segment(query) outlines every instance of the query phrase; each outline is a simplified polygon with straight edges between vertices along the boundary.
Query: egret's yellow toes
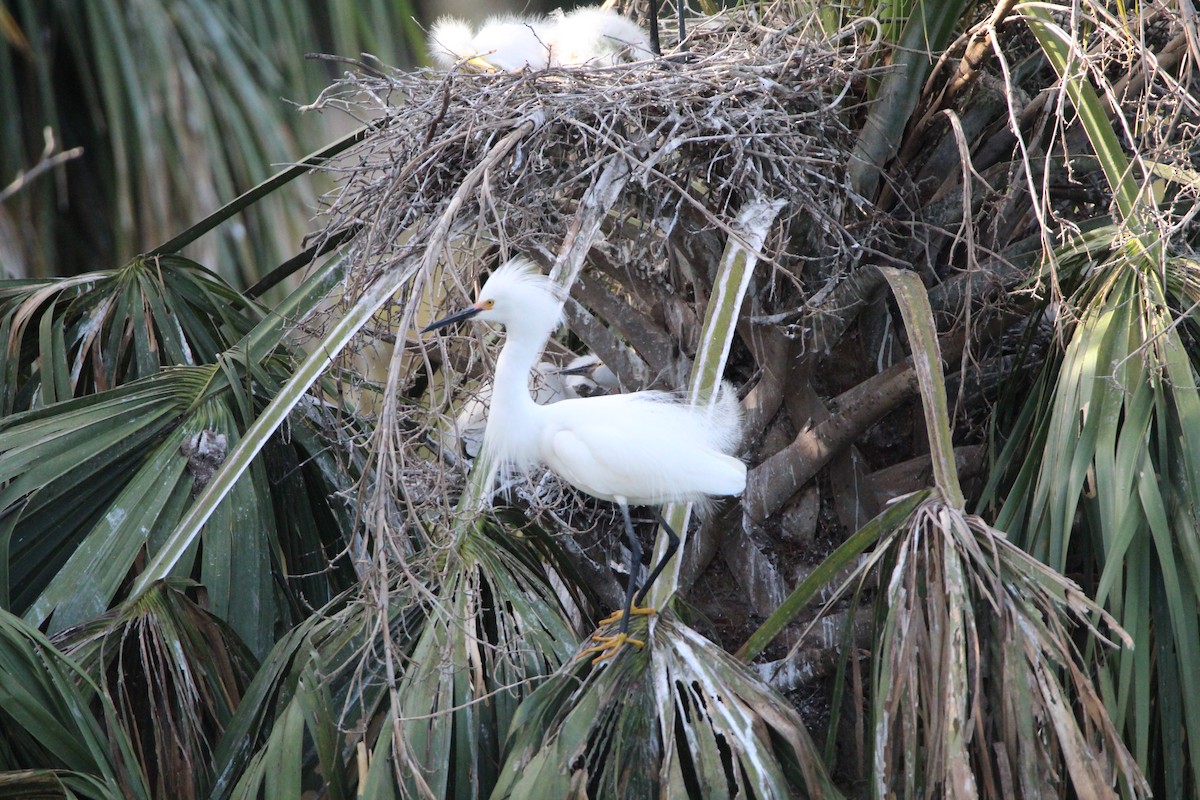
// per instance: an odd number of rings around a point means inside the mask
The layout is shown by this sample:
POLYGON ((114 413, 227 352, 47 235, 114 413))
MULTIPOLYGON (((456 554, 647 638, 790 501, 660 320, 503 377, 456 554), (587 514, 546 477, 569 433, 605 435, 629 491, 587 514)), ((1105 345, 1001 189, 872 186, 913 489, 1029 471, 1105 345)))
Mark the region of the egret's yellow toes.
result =
MULTIPOLYGON (((618 609, 607 617, 599 621, 598 625, 602 627, 618 622, 623 618, 624 614, 623 610, 618 609)), ((648 616, 657 614, 657 610, 652 607, 645 607, 633 606, 630 611, 630 616, 643 615, 648 616)))
POLYGON ((614 635, 608 636, 596 634, 592 638, 596 645, 586 648, 577 655, 577 660, 581 660, 592 654, 596 654, 592 664, 598 664, 615 657, 622 647, 627 644, 640 649, 644 647, 644 641, 632 638, 626 632, 620 632, 614 635))

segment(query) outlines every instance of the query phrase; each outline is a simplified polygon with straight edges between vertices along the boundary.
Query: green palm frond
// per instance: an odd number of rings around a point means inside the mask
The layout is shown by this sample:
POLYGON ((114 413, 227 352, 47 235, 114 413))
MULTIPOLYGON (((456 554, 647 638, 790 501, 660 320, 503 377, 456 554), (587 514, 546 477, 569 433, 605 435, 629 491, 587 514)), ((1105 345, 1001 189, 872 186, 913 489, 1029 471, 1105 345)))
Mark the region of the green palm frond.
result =
MULTIPOLYGON (((7 4, 8 35, 0 38, 0 115, 5 121, 0 141, 0 184, 31 166, 42 148, 43 128, 52 130, 65 147, 82 146, 84 153, 67 168, 30 183, 0 209, 0 224, 30 233, 6 252, 14 261, 0 265, 1 274, 33 277, 90 271, 144 252, 268 176, 276 165, 293 162, 313 147, 341 132, 325 117, 298 114, 296 105, 310 102, 325 86, 331 73, 326 63, 306 58, 309 53, 373 54, 391 61, 415 63, 419 33, 410 3, 378 0, 341 7, 323 3, 276 0, 256 4, 252 11, 231 0, 173 0, 161 3, 132 3, 103 0, 81 6, 59 2, 7 4)), ((296 249, 319 187, 295 185, 247 210, 239 220, 188 251, 201 262, 215 264, 230 281, 247 286, 262 275, 262 265, 280 263, 296 249)))
POLYGON ((118 270, 51 281, 14 282, 0 286, 0 330, 6 349, 0 394, 1 412, 8 414, 112 388, 156 373, 164 367, 215 363, 217 356, 241 339, 262 317, 264 312, 196 263, 177 256, 138 258, 118 270))
MULTIPOLYGON (((265 785, 268 797, 297 797, 295 787, 321 779, 331 797, 349 797, 354 784, 355 756, 367 722, 375 717, 388 694, 382 658, 363 662, 366 668, 358 671, 354 666, 361 653, 378 654, 376 618, 367 603, 355 602, 349 593, 322 607, 285 635, 265 658, 213 753, 213 798, 256 797, 265 785)), ((390 641, 400 651, 411 648, 412 631, 418 630, 426 609, 420 602, 398 602, 402 592, 397 592, 397 603, 389 609, 390 641)))
POLYGON ((849 166, 850 186, 861 196, 874 199, 881 181, 883 168, 899 151, 907 129, 937 57, 950 43, 956 27, 960 25, 967 4, 961 0, 915 0, 906 8, 898 8, 902 3, 881 2, 872 11, 879 14, 885 40, 895 43, 889 71, 881 78, 874 102, 862 127, 849 166))
POLYGON ((445 556, 444 577, 433 595, 414 585, 412 575, 399 577, 369 603, 363 598, 310 620, 283 639, 266 660, 218 751, 218 797, 290 796, 287 789, 322 782, 333 795, 349 796, 356 787, 370 796, 483 797, 490 791, 499 770, 503 736, 524 698, 574 654, 580 639, 568 617, 578 615, 578 600, 562 579, 553 588, 541 566, 548 554, 540 531, 510 529, 490 521, 445 556))
POLYGON ((510 730, 505 764, 493 798, 586 797, 838 797, 796 712, 741 663, 679 621, 671 611, 662 612, 651 629, 639 622, 631 625, 631 636, 651 636, 642 651, 624 653, 610 664, 596 669, 586 659, 553 676, 522 705, 510 730))
MULTIPOLYGON (((1112 192, 1115 227, 1107 229, 1108 249, 1073 283, 1064 328, 1065 352, 1046 365, 1036 394, 1025 404, 1001 463, 1013 476, 992 486, 1008 490, 997 522, 1016 542, 1057 570, 1078 569, 1096 599, 1128 633, 1134 645, 1113 655, 1091 642, 1088 648, 1108 712, 1159 796, 1194 796, 1200 780, 1200 688, 1189 665, 1200 659, 1200 619, 1196 612, 1200 583, 1196 553, 1194 510, 1200 502, 1200 466, 1194 454, 1200 411, 1191 344, 1196 326, 1197 274, 1191 261, 1173 256, 1160 236, 1186 208, 1174 190, 1155 196, 1153 181, 1138 178, 1154 169, 1123 148, 1121 110, 1102 100, 1093 85, 1105 86, 1095 64, 1050 7, 1029 7, 1029 25, 1064 86, 1112 192), (1019 471, 1010 469, 1022 457, 1019 471)), ((1078 23, 1090 25, 1090 7, 1078 23)))
MULTIPOLYGON (((274 354, 286 331, 281 316, 266 317, 256 327, 238 308, 254 314, 252 305, 192 264, 173 258, 139 261, 105 279, 57 316, 44 300, 57 285, 30 292, 23 285, 8 317, 19 330, 30 313, 42 313, 38 328, 71 345, 79 373, 90 372, 89 387, 144 372, 150 375, 112 389, 0 419, 0 540, 7 569, 0 582, 10 607, 57 631, 103 613, 139 569, 143 554, 158 551, 230 452, 235 449, 269 397, 286 382, 290 360, 274 354), (160 362, 213 362, 159 371, 160 362), (110 351, 93 344, 103 336, 115 343, 110 351)), ((310 399, 292 416, 292 437, 259 443, 265 450, 243 481, 235 482, 207 520, 201 547, 176 560, 177 574, 194 573, 207 587, 214 613, 231 622, 255 652, 263 655, 309 603, 324 603, 354 579, 348 559, 333 559, 348 546, 349 512, 334 496, 352 481, 322 440, 328 410, 310 399)), ((331 271, 321 270, 279 310, 301 314, 329 290, 331 271)), ((27 385, 39 382, 39 357, 26 358, 27 385)), ((63 292, 72 292, 82 284, 69 279, 63 292)), ((82 380, 62 391, 83 390, 82 380)))
POLYGON ((448 560, 448 575, 396 689, 394 713, 402 722, 402 756, 396 760, 401 773, 401 796, 484 797, 495 784, 501 761, 504 733, 510 730, 519 706, 536 686, 570 660, 581 639, 569 617, 579 615, 579 602, 560 579, 557 592, 545 578, 534 536, 485 522, 484 529, 470 535, 448 560))
POLYGON ((1134 649, 1102 661, 1101 682, 1114 721, 1124 729, 1141 764, 1161 763, 1175 774, 1165 778, 1168 786, 1189 782, 1200 773, 1200 753, 1188 746, 1186 758, 1162 761, 1151 750, 1151 742, 1182 725, 1196 736, 1200 710, 1194 703, 1199 691, 1186 665, 1200 657, 1200 624, 1193 601, 1200 594, 1191 510, 1200 494, 1200 467, 1191 448, 1200 419, 1200 399, 1186 346, 1168 307, 1195 303, 1196 296, 1179 295, 1168 301, 1156 272, 1138 270, 1119 255, 1083 291, 1092 295, 1054 377, 1048 376, 1046 399, 1031 413, 1029 452, 998 521, 1020 545, 1060 570, 1082 558, 1093 574, 1095 598, 1111 611, 1135 642, 1134 649), (1164 658, 1151 659, 1152 650, 1163 646, 1164 658), (1163 691, 1176 699, 1164 702, 1163 691))
POLYGON ((61 633, 55 643, 99 685, 116 710, 117 720, 129 737, 157 797, 203 796, 209 786, 213 746, 229 721, 258 665, 230 628, 187 598, 186 591, 200 587, 179 581, 161 583, 128 604, 61 633))
POLYGON ((6 733, 0 751, 0 792, 23 797, 60 796, 69 791, 79 797, 113 800, 120 798, 147 800, 152 796, 132 745, 117 722, 118 716, 111 702, 95 683, 37 630, 7 612, 0 609, 0 720, 6 733))

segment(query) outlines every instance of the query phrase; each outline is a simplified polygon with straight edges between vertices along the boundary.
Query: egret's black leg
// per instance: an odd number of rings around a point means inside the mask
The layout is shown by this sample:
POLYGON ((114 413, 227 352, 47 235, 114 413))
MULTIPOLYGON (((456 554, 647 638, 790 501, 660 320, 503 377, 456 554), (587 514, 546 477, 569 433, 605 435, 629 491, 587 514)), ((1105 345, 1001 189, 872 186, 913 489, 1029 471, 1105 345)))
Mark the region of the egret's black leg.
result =
POLYGON ((652 51, 655 56, 661 56, 659 33, 658 14, 659 0, 649 0, 649 24, 650 46, 652 51))
POLYGON ((593 634, 592 639, 596 644, 580 651, 576 659, 582 659, 594 656, 593 663, 598 664, 614 658, 624 645, 629 644, 640 649, 646 642, 628 637, 629 620, 632 614, 652 614, 654 610, 634 609, 633 598, 641 565, 642 548, 636 536, 626 503, 619 502, 630 550, 629 571, 623 608, 615 614, 599 622, 601 626, 610 624, 617 620, 617 614, 620 620, 619 633, 612 635, 593 634))
POLYGON ((637 575, 641 568, 642 548, 633 527, 626 503, 620 503, 619 506, 623 516, 630 553, 628 565, 629 569, 625 597, 619 631, 623 634, 627 632, 633 604, 634 594, 637 582, 637 575))
POLYGON ((635 604, 640 605, 654 582, 675 554, 680 544, 680 538, 661 514, 656 506, 653 510, 656 519, 666 533, 668 538, 667 548, 663 556, 650 573, 635 600, 635 604))

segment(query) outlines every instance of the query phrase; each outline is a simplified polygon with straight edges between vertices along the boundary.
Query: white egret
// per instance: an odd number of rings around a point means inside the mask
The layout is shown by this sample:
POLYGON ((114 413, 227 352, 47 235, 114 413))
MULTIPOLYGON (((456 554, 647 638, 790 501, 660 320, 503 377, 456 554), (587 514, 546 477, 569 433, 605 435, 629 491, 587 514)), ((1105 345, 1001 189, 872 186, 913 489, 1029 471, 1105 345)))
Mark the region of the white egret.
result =
MULTIPOLYGON (((575 362, 589 357, 581 356, 562 369, 547 361, 537 361, 532 370, 531 393, 535 402, 542 405, 595 393, 599 385, 587 377, 592 369, 608 369, 601 365, 597 366, 599 360, 591 355, 592 360, 579 364, 575 362)), ((476 393, 464 402, 450 429, 443 431, 442 444, 471 458, 476 458, 481 448, 492 392, 492 382, 483 382, 476 393)))
MULTIPOLYGON (((495 368, 491 405, 483 441, 484 451, 495 465, 526 471, 541 463, 582 492, 619 505, 630 550, 630 563, 623 608, 607 621, 621 620, 618 635, 592 637, 599 645, 584 652, 598 652, 597 662, 613 656, 627 642, 640 647, 643 643, 627 636, 629 620, 632 613, 655 613, 651 610, 633 607, 642 551, 630 519, 628 506, 657 506, 667 502, 696 501, 742 493, 746 480, 746 466, 731 454, 740 439, 740 415, 734 394, 726 388, 712 407, 704 408, 683 404, 672 394, 650 391, 562 400, 550 405, 538 405, 529 393, 529 375, 550 335, 562 320, 562 297, 556 286, 527 260, 515 258, 499 268, 485 282, 472 306, 428 325, 423 333, 469 319, 498 323, 506 329, 506 339, 495 368)), ((666 525, 670 546, 651 572, 636 599, 639 603, 678 547, 678 535, 666 525)))

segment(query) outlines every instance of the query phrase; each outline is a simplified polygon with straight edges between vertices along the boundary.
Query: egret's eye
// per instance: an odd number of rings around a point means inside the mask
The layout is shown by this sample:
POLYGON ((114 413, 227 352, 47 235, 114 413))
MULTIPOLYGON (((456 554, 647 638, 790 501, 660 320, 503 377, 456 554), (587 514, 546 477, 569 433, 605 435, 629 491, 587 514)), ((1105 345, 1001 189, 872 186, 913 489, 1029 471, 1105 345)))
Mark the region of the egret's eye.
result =
POLYGON ((482 308, 486 310, 490 310, 494 307, 495 303, 494 299, 489 299, 482 301, 482 308))

